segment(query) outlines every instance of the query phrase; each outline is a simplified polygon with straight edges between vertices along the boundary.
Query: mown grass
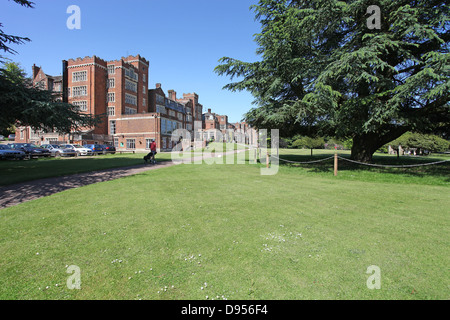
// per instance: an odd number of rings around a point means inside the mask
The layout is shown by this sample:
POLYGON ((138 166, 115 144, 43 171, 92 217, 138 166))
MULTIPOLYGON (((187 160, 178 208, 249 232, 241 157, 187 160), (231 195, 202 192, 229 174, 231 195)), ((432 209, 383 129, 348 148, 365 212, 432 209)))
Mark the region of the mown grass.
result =
POLYGON ((449 200, 447 186, 354 181, 323 174, 304 173, 302 169, 282 167, 275 176, 261 176, 258 165, 199 165, 191 164, 150 171, 138 175, 67 191, 45 198, 0 210, 0 299, 295 299, 448 299, 449 229, 449 200), (81 268, 81 290, 70 290, 66 287, 67 269, 71 264, 81 268), (379 265, 381 272, 381 290, 369 290, 366 285, 368 266, 379 265))
MULTIPOLYGON (((436 165, 398 168, 382 167, 378 167, 356 164, 339 159, 338 164, 338 180, 364 181, 371 182, 410 184, 439 185, 446 186, 450 186, 450 161, 436 165)), ((294 174, 328 177, 334 174, 334 160, 332 159, 326 161, 312 164, 301 164, 279 161, 280 170, 285 170, 294 174)), ((417 157, 403 156, 399 158, 396 156, 376 153, 373 158, 373 163, 379 165, 393 165, 397 166, 406 165, 416 165, 446 160, 450 160, 450 155, 434 155, 427 157, 417 157)), ((278 158, 296 162, 305 162, 318 160, 327 158, 334 155, 335 150, 315 150, 312 158, 309 150, 289 149, 280 149, 278 158)), ((350 159, 350 151, 337 151, 338 155, 343 158, 350 159)))
MULTIPOLYGON (((4 186, 27 181, 114 168, 138 165, 143 164, 143 154, 121 154, 92 157, 84 157, 64 159, 45 159, 25 161, 0 161, 0 186, 4 186)), ((380 168, 355 164, 339 160, 339 170, 338 179, 364 181, 402 183, 409 184, 413 183, 433 185, 450 185, 450 162, 438 165, 408 168, 380 168)), ((328 177, 333 174, 333 159, 325 162, 310 164, 295 164, 279 161, 281 170, 289 170, 293 167, 292 173, 328 177)), ((448 155, 424 157, 398 157, 381 154, 374 154, 374 163, 386 165, 404 165, 417 164, 450 159, 448 155)), ((309 150, 293 149, 280 149, 279 158, 294 161, 305 162, 322 159, 335 155, 333 150, 315 150, 312 158, 309 150)), ((231 144, 211 143, 208 147, 200 151, 185 152, 174 158, 177 159, 193 157, 198 158, 202 153, 208 156, 232 150, 244 150, 244 145, 231 144)), ((156 161, 172 161, 172 153, 158 153, 156 161)), ((337 151, 340 156, 349 158, 350 151, 337 151)), ((245 152, 247 161, 251 152, 254 156, 254 150, 245 152)), ((237 156, 234 156, 234 163, 236 163, 237 156)), ((265 158, 260 161, 265 164, 265 158)))
MULTIPOLYGON (((122 167, 133 166, 143 164, 143 153, 138 153, 134 154, 126 154, 104 155, 92 157, 64 158, 53 158, 39 159, 20 161, 0 161, 0 186, 8 185, 28 181, 40 179, 95 171, 100 170, 122 167)), ((158 153, 157 157, 157 161, 170 160, 170 153, 158 153)))

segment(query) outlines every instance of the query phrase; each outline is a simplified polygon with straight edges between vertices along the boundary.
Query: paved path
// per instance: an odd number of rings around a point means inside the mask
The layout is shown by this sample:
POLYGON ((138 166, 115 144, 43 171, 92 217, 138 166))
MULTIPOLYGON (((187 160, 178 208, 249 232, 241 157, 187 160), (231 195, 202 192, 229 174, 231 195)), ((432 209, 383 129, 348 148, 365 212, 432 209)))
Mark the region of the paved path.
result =
MULTIPOLYGON (((190 159, 186 159, 182 161, 167 161, 159 162, 155 165, 145 164, 134 166, 109 169, 72 175, 35 180, 8 186, 0 187, 0 209, 6 208, 12 206, 25 202, 44 197, 70 189, 84 186, 96 183, 108 181, 132 175, 151 170, 168 167, 183 163, 185 161, 194 161, 203 159, 201 156, 190 159)), ((234 151, 223 154, 236 153, 234 151)), ((203 156, 204 159, 210 156, 203 156)), ((239 149, 238 153, 242 151, 239 149)))

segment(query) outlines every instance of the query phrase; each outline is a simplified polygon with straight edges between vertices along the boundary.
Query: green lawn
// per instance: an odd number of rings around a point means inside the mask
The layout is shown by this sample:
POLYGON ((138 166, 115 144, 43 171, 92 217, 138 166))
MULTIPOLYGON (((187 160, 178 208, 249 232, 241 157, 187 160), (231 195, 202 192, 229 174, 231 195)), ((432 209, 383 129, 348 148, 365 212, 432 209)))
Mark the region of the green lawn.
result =
MULTIPOLYGON (((0 186, 8 185, 26 181, 52 177, 89 172, 99 170, 143 164, 143 157, 145 154, 131 154, 125 154, 105 155, 90 157, 64 158, 55 158, 39 159, 20 161, 0 161, 0 186)), ((169 153, 160 153, 156 156, 158 161, 171 159, 169 153)))
MULTIPOLYGON (((91 157, 85 157, 62 159, 45 159, 25 161, 0 161, 0 186, 3 186, 26 181, 58 176, 82 173, 98 170, 143 164, 143 153, 135 154, 121 154, 91 157)), ((339 160, 339 172, 338 179, 351 180, 388 182, 409 184, 414 183, 434 185, 450 185, 450 162, 444 164, 414 168, 377 168, 358 165, 339 160)), ((294 172, 301 171, 305 174, 327 177, 333 174, 333 159, 325 162, 302 165, 298 165, 280 161, 280 165, 284 169, 294 168, 294 172)), ((450 159, 449 155, 443 156, 417 157, 402 157, 398 160, 396 156, 391 156, 383 154, 375 154, 374 163, 381 164, 407 165, 450 159)), ((334 155, 334 150, 315 150, 312 159, 309 150, 287 149, 280 149, 279 158, 294 161, 307 161, 323 159, 334 155)), ((212 143, 204 151, 207 156, 218 152, 226 152, 230 150, 240 150, 244 149, 243 145, 212 143)), ((171 161, 172 157, 171 153, 157 153, 157 161, 171 161)), ((196 157, 201 156, 201 151, 183 152, 181 158, 196 157)), ((350 154, 349 151, 338 151, 339 155, 348 158, 350 154)), ((245 156, 249 157, 248 150, 245 156)), ((254 149, 250 152, 254 155, 254 149)), ((261 161, 265 164, 265 158, 261 161)), ((235 160, 239 156, 235 155, 235 160)))
POLYGON ((421 184, 419 180, 409 184, 373 179, 353 180, 318 170, 282 166, 276 176, 260 176, 259 165, 180 165, 67 191, 45 198, 0 210, 0 299, 306 299, 449 299, 448 283, 450 190, 447 186, 421 184), (66 268, 71 265, 77 265, 81 271, 81 290, 68 290, 66 268), (381 269, 381 290, 369 290, 365 284, 369 276, 365 271, 374 264, 381 269))

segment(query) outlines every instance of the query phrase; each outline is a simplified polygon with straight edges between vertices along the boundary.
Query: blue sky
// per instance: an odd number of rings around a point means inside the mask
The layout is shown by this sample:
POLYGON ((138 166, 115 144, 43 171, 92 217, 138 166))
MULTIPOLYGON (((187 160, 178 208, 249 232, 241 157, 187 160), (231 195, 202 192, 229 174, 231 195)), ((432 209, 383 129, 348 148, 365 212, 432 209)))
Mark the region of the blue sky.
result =
POLYGON ((228 115, 230 123, 240 121, 244 113, 252 108, 253 97, 247 92, 232 93, 221 88, 231 80, 217 75, 213 71, 221 57, 227 56, 249 62, 260 60, 256 53, 257 46, 253 36, 260 31, 260 24, 254 20, 254 12, 249 9, 257 0, 98 0, 35 0, 35 9, 27 9, 11 1, 2 0, 0 4, 0 19, 5 33, 31 38, 32 42, 12 47, 19 53, 15 55, 0 54, 20 63, 30 76, 33 63, 42 67, 47 74, 61 75, 61 60, 95 55, 106 60, 115 60, 124 56, 140 54, 150 62, 149 88, 160 82, 166 93, 170 89, 176 90, 178 98, 184 93, 196 92, 204 108, 204 113, 209 107, 215 113, 228 115), (65 12, 70 5, 78 5, 81 10, 81 30, 68 30, 66 23, 70 15, 65 12))

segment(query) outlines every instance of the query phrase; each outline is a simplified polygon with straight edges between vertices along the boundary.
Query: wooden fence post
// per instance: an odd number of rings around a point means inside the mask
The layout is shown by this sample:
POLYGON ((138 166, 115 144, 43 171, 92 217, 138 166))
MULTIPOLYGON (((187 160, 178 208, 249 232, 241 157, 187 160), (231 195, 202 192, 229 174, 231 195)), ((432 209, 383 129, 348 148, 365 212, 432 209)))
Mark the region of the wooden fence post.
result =
POLYGON ((337 176, 338 172, 338 156, 336 151, 334 159, 334 176, 337 176))
POLYGON ((266 158, 266 167, 269 168, 269 153, 267 149, 266 158))

